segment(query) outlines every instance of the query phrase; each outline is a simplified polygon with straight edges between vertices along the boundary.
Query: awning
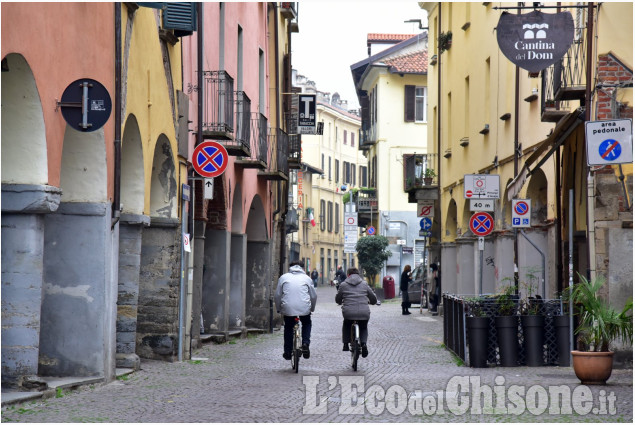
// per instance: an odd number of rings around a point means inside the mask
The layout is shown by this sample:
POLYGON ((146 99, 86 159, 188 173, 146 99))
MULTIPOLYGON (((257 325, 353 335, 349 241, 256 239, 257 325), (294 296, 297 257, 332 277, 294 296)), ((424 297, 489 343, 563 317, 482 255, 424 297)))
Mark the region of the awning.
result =
POLYGON ((578 109, 562 118, 558 123, 551 134, 544 140, 538 144, 536 148, 527 158, 522 168, 517 176, 507 185, 508 201, 511 201, 521 190, 528 177, 537 169, 541 167, 546 161, 567 139, 572 132, 583 122, 584 116, 584 110, 578 109), (530 166, 542 156, 542 158, 534 167, 530 166), (542 155, 548 150, 549 150, 544 156, 542 155))

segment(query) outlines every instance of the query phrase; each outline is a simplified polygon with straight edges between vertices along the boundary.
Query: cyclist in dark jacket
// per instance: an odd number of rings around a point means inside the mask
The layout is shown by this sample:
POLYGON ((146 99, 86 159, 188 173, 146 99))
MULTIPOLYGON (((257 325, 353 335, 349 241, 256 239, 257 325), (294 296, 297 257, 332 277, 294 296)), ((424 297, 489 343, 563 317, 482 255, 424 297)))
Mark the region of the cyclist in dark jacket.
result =
POLYGON ((362 351, 362 358, 368 355, 367 341, 368 335, 367 325, 370 318, 370 311, 369 304, 377 304, 377 298, 374 292, 367 283, 361 277, 357 268, 349 268, 347 271, 348 276, 341 284, 335 298, 336 303, 342 305, 343 324, 342 329, 343 351, 350 351, 349 342, 351 339, 351 328, 353 321, 357 321, 360 329, 360 339, 362 351))

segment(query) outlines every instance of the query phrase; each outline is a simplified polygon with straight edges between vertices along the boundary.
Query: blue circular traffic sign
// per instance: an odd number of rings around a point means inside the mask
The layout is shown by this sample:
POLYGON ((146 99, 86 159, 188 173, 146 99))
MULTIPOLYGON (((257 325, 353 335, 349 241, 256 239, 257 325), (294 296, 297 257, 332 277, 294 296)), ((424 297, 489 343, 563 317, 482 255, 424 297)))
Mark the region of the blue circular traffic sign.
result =
POLYGON ((429 230, 432 226, 432 221, 430 218, 426 217, 425 217, 420 220, 420 226, 422 230, 429 230))
POLYGON ((367 234, 370 235, 374 235, 375 233, 375 228, 372 226, 370 226, 367 230, 367 234))
POLYGON ((521 215, 523 215, 527 213, 529 209, 527 202, 523 201, 518 201, 515 206, 515 210, 516 214, 521 215))
POLYGON ((480 236, 484 236, 489 235, 492 231, 494 226, 494 222, 493 218, 489 213, 483 212, 475 212, 470 219, 469 225, 471 230, 475 235, 480 236))
POLYGON ((228 166, 228 155, 226 149, 220 143, 213 141, 205 141, 197 146, 194 150, 192 157, 192 164, 196 172, 203 177, 208 178, 216 177, 222 174, 228 166))
POLYGON ((613 161, 619 158, 621 154, 622 150, 620 143, 616 140, 612 139, 607 139, 602 142, 599 146, 598 151, 601 158, 607 161, 613 161))

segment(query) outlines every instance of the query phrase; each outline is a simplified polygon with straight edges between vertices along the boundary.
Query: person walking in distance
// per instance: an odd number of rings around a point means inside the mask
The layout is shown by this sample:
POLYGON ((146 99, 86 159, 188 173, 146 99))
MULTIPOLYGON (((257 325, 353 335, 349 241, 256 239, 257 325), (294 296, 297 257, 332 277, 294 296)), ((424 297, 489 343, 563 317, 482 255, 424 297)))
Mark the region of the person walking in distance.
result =
POLYGON ((407 315, 412 314, 407 310, 410 306, 409 298, 408 293, 408 288, 411 281, 411 265, 406 265, 401 275, 400 282, 400 290, 402 294, 402 315, 407 315))
POLYGON ((430 268, 431 272, 429 274, 429 285, 428 285, 430 297, 430 311, 433 316, 438 315, 438 308, 440 296, 440 287, 438 265, 435 263, 431 263, 430 268))
POLYGON ((318 280, 319 274, 315 268, 314 268, 312 272, 311 271, 311 276, 310 276, 313 282, 314 287, 317 287, 318 283, 318 280))
POLYGON ((337 288, 339 291, 339 287, 343 281, 347 278, 347 276, 344 272, 341 265, 339 265, 336 272, 335 277, 335 278, 337 281, 337 288))
POLYGON ((299 316, 302 326, 302 354, 305 359, 310 358, 310 352, 309 348, 310 344, 311 328, 312 324, 311 319, 311 314, 315 309, 317 295, 310 277, 305 274, 301 262, 295 261, 290 264, 289 272, 284 274, 279 278, 277 288, 274 297, 277 311, 283 315, 284 321, 284 349, 283 356, 285 360, 290 360, 292 355, 293 335, 293 328, 295 324, 295 318, 299 316))
POLYGON ((367 283, 361 277, 357 268, 350 268, 346 271, 348 276, 340 285, 335 300, 338 305, 342 305, 342 310, 343 320, 342 331, 343 351, 350 351, 349 344, 351 340, 351 327, 354 321, 358 322, 360 334, 361 352, 363 358, 367 357, 368 353, 367 341, 368 335, 368 330, 367 326, 370 318, 370 311, 369 304, 377 304, 377 298, 374 292, 367 283))

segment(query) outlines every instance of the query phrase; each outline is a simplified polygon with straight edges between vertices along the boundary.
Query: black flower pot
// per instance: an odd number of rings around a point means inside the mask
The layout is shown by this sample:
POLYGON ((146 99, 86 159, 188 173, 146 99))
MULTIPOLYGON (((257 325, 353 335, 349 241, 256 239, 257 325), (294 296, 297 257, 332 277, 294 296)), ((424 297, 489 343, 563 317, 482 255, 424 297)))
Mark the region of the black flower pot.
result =
POLYGON ((521 321, 523 329, 524 340, 525 356, 527 366, 543 366, 544 362, 543 356, 544 344, 544 326, 545 320, 544 316, 538 315, 527 315, 525 316, 521 316, 521 321))
POLYGON ((554 316, 553 320, 556 336, 558 355, 558 365, 564 367, 570 366, 570 354, 571 350, 570 345, 570 339, 569 316, 554 316))
POLYGON ((487 367, 488 349, 489 319, 488 317, 467 317, 466 322, 467 334, 469 346, 469 361, 470 367, 479 368, 483 368, 487 367))
POLYGON ((497 336, 501 366, 514 367, 518 365, 518 316, 501 316, 495 317, 495 321, 497 332, 497 336))

